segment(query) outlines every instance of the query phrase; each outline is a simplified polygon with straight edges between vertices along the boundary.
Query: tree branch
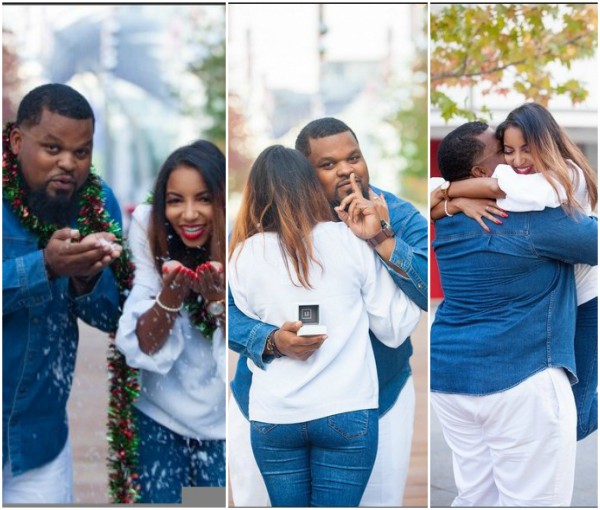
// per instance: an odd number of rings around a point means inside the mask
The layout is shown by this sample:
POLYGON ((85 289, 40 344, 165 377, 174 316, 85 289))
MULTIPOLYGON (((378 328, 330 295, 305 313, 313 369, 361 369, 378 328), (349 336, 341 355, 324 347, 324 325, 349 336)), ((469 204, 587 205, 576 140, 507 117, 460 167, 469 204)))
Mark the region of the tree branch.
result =
MULTIPOLYGON (((443 73, 435 75, 431 75, 430 79, 431 83, 438 81, 454 78, 469 78, 497 73, 513 66, 524 64, 529 58, 537 58, 553 53, 549 49, 537 52, 531 57, 507 63, 507 64, 484 71, 483 70, 466 73, 464 71, 467 57, 466 56, 462 66, 463 72, 457 71, 450 73, 443 73)), ((577 46, 577 42, 585 36, 581 34, 563 43, 565 46, 572 45, 577 46)))

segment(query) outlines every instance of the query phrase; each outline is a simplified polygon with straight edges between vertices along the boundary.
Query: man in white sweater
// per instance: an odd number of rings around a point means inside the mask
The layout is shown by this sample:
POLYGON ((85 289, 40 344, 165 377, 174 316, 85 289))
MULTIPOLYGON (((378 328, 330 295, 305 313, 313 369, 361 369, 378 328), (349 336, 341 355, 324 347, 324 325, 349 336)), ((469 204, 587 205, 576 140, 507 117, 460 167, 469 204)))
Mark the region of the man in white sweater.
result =
MULTIPOLYGON (((365 240, 378 254, 396 284, 423 310, 427 308, 427 221, 412 205, 391 194, 369 186, 369 172, 355 134, 345 123, 333 118, 324 118, 313 121, 303 128, 296 141, 296 148, 308 158, 315 170, 332 207, 341 207, 349 212, 335 213, 359 237, 365 240)), ((324 342, 324 336, 301 337, 296 334, 302 323, 291 318, 282 325, 264 324, 249 318, 239 311, 230 296, 229 307, 229 346, 241 355, 231 388, 236 403, 229 406, 229 452, 230 480, 234 502, 238 506, 265 506, 269 500, 251 450, 248 416, 248 397, 252 376, 247 364, 249 357, 260 370, 278 354, 306 361, 324 342)), ((408 468, 413 427, 415 394, 409 363, 412 347, 409 338, 397 349, 386 347, 371 334, 379 381, 379 445, 374 468, 361 502, 361 506, 401 507, 408 468)))

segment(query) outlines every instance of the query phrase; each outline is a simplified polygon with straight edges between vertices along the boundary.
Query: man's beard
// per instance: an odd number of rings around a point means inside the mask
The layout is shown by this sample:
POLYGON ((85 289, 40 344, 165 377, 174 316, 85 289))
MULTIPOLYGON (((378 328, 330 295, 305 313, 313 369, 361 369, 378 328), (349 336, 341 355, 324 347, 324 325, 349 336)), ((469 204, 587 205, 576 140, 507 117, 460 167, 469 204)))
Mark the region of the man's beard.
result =
POLYGON ((73 218, 76 218, 79 204, 79 195, 76 191, 69 195, 62 193, 57 193, 56 196, 50 196, 47 191, 46 187, 34 191, 26 182, 21 174, 21 179, 28 205, 31 210, 43 224, 52 224, 57 225, 62 228, 68 226, 73 218))
POLYGON ((55 224, 61 227, 65 227, 69 225, 71 220, 76 217, 78 206, 78 194, 74 193, 70 196, 59 194, 53 197, 48 194, 45 189, 30 192, 28 198, 29 205, 31 209, 43 223, 55 224))

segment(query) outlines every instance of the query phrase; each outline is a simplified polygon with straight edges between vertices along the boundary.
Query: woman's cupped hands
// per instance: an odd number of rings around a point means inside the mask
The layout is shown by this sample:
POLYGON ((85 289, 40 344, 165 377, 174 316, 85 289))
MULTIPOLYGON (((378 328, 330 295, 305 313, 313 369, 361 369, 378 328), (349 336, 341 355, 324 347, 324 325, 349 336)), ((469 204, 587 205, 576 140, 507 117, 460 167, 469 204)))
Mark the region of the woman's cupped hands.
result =
POLYGON ((188 268, 178 261, 172 260, 164 263, 162 267, 163 275, 163 295, 165 291, 182 301, 192 292, 201 295, 205 302, 224 300, 225 296, 225 278, 223 265, 219 262, 209 261, 197 266, 195 271, 188 268))

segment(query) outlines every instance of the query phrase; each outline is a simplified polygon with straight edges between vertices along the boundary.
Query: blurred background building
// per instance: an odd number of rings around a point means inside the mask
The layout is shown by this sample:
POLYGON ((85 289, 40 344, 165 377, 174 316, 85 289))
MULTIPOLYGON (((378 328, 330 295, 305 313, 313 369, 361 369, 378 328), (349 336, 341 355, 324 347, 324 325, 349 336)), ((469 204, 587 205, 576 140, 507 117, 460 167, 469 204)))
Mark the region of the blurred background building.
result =
POLYGON ((94 163, 98 171, 114 190, 125 212, 146 198, 157 172, 167 155, 177 147, 201 137, 207 138, 225 148, 225 7, 221 5, 3 5, 3 122, 14 120, 19 102, 26 92, 43 83, 58 82, 72 85, 90 101, 96 116, 94 163))
POLYGON ((371 182, 414 202, 426 205, 427 147, 427 5, 341 5, 313 4, 309 5, 230 5, 228 12, 229 172, 229 213, 232 220, 239 206, 240 195, 253 160, 266 146, 277 143, 292 147, 301 128, 309 121, 324 116, 339 117, 355 131, 369 166, 371 182))

